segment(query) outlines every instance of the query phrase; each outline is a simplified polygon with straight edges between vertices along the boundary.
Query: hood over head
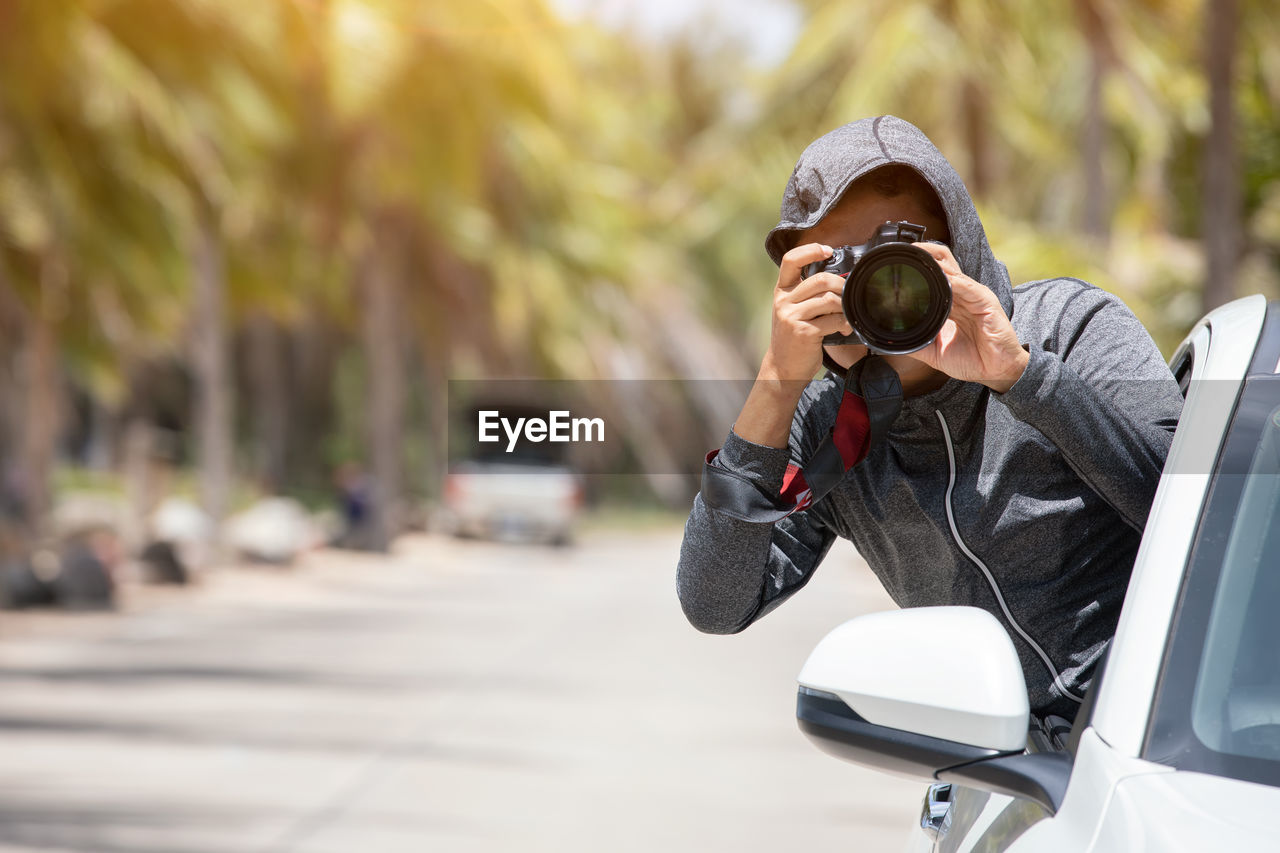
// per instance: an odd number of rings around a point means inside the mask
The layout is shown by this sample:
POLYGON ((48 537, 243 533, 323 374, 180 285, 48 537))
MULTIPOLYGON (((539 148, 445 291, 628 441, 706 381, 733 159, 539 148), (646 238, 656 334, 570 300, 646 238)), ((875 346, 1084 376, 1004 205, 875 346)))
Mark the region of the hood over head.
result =
POLYGON ((919 173, 936 192, 944 208, 951 237, 950 247, 964 273, 994 290, 1009 317, 1013 310, 1012 289, 1007 269, 994 257, 972 200, 960 176, 924 133, 908 122, 889 115, 858 120, 830 132, 809 145, 801 155, 783 193, 780 220, 767 237, 764 246, 775 263, 779 265, 793 233, 814 226, 828 214, 852 182, 875 169, 892 164, 904 164, 919 173))

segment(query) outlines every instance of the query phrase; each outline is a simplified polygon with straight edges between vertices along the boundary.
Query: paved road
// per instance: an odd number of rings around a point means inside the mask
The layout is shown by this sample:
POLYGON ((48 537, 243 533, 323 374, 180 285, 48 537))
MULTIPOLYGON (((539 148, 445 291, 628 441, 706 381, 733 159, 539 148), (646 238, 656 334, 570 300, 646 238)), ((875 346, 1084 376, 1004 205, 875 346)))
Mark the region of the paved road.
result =
POLYGON ((319 551, 293 570, 239 569, 219 571, 195 590, 133 594, 122 613, 96 616, 0 614, 0 850, 135 851, 486 851, 689 851, 900 850, 911 830, 924 786, 857 769, 820 754, 794 724, 794 677, 809 649, 830 627, 856 613, 891 606, 852 551, 836 549, 817 578, 797 598, 743 635, 709 638, 687 627, 673 595, 673 570, 680 531, 592 534, 571 550, 542 550, 423 537, 402 540, 393 559, 319 551))

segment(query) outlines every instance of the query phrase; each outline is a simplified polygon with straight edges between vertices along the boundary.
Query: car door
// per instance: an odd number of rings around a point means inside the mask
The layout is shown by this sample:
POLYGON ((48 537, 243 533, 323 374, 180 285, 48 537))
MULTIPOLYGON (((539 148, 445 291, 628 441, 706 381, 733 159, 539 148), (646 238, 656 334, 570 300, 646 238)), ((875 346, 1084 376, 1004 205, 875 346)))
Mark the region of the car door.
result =
MULTIPOLYGON (((928 843, 924 846, 912 845, 911 849, 930 850, 934 853, 996 853, 1007 849, 1030 827, 1052 815, 1035 802, 979 790, 964 786, 938 783, 930 786, 923 799, 920 824, 928 843)), ((1069 731, 1063 725, 1038 727, 1028 734, 1028 752, 1061 751, 1074 755, 1074 737, 1088 724, 1092 709, 1091 697, 1086 695, 1086 700, 1069 731)), ((1196 339, 1193 335, 1172 357, 1170 367, 1184 397, 1202 359, 1197 357, 1196 339)), ((1101 664, 1090 689, 1093 699, 1105 673, 1101 664)))

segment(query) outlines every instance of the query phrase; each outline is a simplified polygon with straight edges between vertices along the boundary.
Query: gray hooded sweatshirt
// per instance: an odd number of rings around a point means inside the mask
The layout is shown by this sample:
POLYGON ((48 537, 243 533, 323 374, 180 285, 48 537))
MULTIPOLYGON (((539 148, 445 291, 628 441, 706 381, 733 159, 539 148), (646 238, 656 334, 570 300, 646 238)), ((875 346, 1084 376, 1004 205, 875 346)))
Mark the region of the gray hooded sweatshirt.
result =
MULTIPOLYGON (((1177 385, 1149 334, 1119 298, 1074 278, 1057 278, 1011 287, 1008 272, 994 257, 968 191, 958 174, 922 132, 902 119, 884 116, 850 123, 818 139, 804 151, 784 191, 780 223, 768 234, 766 249, 777 264, 788 247, 790 233, 813 226, 831 210, 851 182, 877 167, 898 163, 913 167, 931 184, 945 208, 953 253, 965 274, 994 290, 1031 358, 1024 373, 1006 394, 952 378, 932 393, 907 398, 887 437, 822 500, 773 524, 744 521, 710 507, 698 495, 686 525, 677 574, 678 594, 692 625, 712 634, 738 632, 776 607, 806 583, 837 536, 852 541, 899 607, 957 604, 983 607, 1004 623, 1019 653, 1034 713, 1073 716, 1106 642, 1113 634, 1143 529, 1182 405, 1177 385)), ((749 479, 768 494, 778 495, 788 463, 804 464, 837 417, 843 382, 830 374, 809 384, 798 405, 787 450, 755 445, 730 432, 714 463, 749 479)))

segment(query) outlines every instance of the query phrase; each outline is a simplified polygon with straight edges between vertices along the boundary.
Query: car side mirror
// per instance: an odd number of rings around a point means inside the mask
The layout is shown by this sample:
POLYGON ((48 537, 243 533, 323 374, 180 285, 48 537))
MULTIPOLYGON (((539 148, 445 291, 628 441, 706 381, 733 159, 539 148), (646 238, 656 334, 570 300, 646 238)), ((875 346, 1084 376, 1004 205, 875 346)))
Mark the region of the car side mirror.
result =
POLYGON ((1021 665, 1008 633, 992 614, 973 607, 930 607, 870 614, 845 623, 828 634, 814 649, 799 675, 797 718, 801 729, 823 751, 846 760, 907 777, 953 782, 1035 800, 1053 812, 1062 801, 1071 762, 1065 754, 1041 753, 1024 755, 1030 721, 1028 700, 1021 665))

